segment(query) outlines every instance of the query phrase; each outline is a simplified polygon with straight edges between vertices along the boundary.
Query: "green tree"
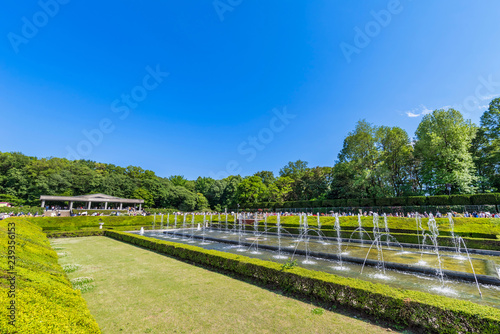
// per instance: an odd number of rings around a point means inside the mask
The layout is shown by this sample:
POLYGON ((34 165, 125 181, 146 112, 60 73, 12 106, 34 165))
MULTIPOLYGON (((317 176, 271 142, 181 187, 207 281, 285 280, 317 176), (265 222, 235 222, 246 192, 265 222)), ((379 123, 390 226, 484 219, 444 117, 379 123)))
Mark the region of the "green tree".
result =
POLYGON ((338 157, 340 163, 348 163, 349 168, 353 171, 346 171, 353 177, 350 184, 344 184, 350 188, 343 191, 350 194, 358 194, 353 197, 367 197, 372 198, 390 196, 390 191, 387 186, 387 178, 380 159, 380 152, 377 146, 377 128, 365 120, 358 121, 354 130, 350 132, 344 140, 343 147, 338 157))
POLYGON ((288 195, 292 190, 292 185, 295 181, 290 177, 286 176, 282 176, 277 179, 272 183, 267 186, 267 194, 266 192, 267 201, 274 202, 282 203, 288 199, 288 195))
POLYGON ((280 170, 279 175, 282 176, 286 176, 290 177, 295 180, 298 179, 304 175, 307 170, 308 166, 308 162, 298 160, 294 162, 291 162, 291 161, 280 170))
POLYGON ((237 191, 237 197, 238 203, 256 203, 262 200, 266 193, 266 187, 259 176, 252 176, 251 177, 245 178, 242 182, 238 184, 237 191))
POLYGON ((209 177, 200 177, 202 176, 198 177, 195 183, 195 190, 200 193, 201 193, 206 196, 208 193, 212 185, 215 181, 215 180, 209 177))
POLYGON ((187 179, 183 178, 185 177, 181 175, 173 175, 168 178, 173 185, 176 186, 180 186, 184 187, 186 185, 187 179))
POLYGON ((268 186, 273 183, 276 179, 273 172, 271 171, 260 171, 254 174, 254 176, 256 176, 260 177, 265 185, 268 186))
POLYGON ((447 185, 451 185, 451 192, 456 193, 473 193, 475 190, 475 185, 477 178, 475 175, 475 168, 469 148, 475 135, 476 127, 468 120, 464 120, 462 114, 458 111, 451 109, 446 110, 440 109, 424 116, 417 129, 416 134, 417 141, 415 145, 415 153, 421 160, 421 172, 422 182, 426 185, 428 193, 435 194, 448 194, 447 185))
POLYGON ((149 208, 153 206, 154 204, 153 195, 147 190, 143 188, 138 188, 133 192, 132 196, 135 198, 144 200, 144 206, 149 208))
POLYGON ((210 208, 208 200, 205 197, 202 193, 197 193, 196 196, 197 200, 196 209, 202 211, 204 211, 210 208))
POLYGON ((483 113, 480 122, 480 126, 472 143, 470 150, 473 156, 479 180, 479 184, 481 192, 492 191, 498 191, 500 188, 500 98, 496 98, 490 102, 488 110, 483 113))
POLYGON ((379 160, 381 163, 381 172, 387 177, 390 187, 393 191, 392 195, 397 197, 411 193, 410 179, 412 175, 411 171, 413 159, 413 147, 406 131, 398 127, 392 127, 380 126, 377 130, 377 144, 380 153, 379 160))

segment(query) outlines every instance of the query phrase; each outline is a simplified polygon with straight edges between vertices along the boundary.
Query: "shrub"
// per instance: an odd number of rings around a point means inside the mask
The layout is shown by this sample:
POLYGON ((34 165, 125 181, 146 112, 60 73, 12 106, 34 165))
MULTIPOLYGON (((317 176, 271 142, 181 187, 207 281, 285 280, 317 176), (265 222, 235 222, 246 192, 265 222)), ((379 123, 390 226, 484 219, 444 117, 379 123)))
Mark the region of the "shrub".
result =
POLYGON ((333 207, 338 205, 334 204, 337 200, 334 200, 330 199, 328 200, 323 200, 322 202, 322 206, 325 207, 333 207))
POLYGON ((44 209, 40 207, 21 206, 23 207, 0 207, 0 213, 7 213, 22 214, 26 215, 30 213, 33 215, 36 214, 41 215, 44 213, 44 209))
POLYGON ((426 204, 430 206, 437 206, 444 205, 448 205, 449 201, 449 196, 445 195, 438 195, 436 196, 428 196, 426 199, 426 204))
POLYGON ((310 202, 312 207, 316 208, 321 207, 322 207, 322 201, 320 200, 314 200, 310 202))
POLYGON ((377 206, 390 206, 392 205, 391 200, 391 198, 376 198, 376 200, 375 201, 377 206))
POLYGON ((468 205, 472 204, 471 202, 470 195, 453 195, 449 196, 449 204, 452 205, 468 205))
POLYGON ((363 199, 359 199, 359 206, 364 207, 370 207, 374 206, 375 202, 374 199, 370 198, 361 198, 363 199))
POLYGON ((411 197, 407 197, 407 205, 410 206, 421 206, 426 204, 426 197, 424 196, 409 196, 411 197))
POLYGON ((346 206, 349 207, 358 207, 359 205, 359 200, 357 199, 347 199, 346 202, 346 206))
MULTIPOLYGON (((3 332, 34 333, 100 333, 99 327, 87 308, 86 303, 79 291, 73 289, 71 284, 60 265, 55 251, 51 248, 47 238, 40 228, 33 224, 29 223, 27 219, 19 218, 15 220, 11 218, 0 222, 0 240, 7 240, 8 236, 7 229, 15 224, 16 236, 16 303, 17 313, 15 330, 8 322, 6 306, 0 309, 0 327, 3 332)), ((6 284, 1 284, 0 289, 0 304, 4 306, 9 303, 6 284)), ((0 254, 7 254, 7 242, 0 242, 0 254)), ((7 261, 1 261, 0 266, 2 272, 7 273, 7 261)))
POLYGON ((493 193, 489 193, 491 194, 478 194, 472 195, 470 196, 471 200, 471 204, 476 205, 488 205, 497 204, 498 202, 497 194, 493 193))
POLYGON ((390 206, 405 206, 407 202, 407 201, 405 197, 394 197, 389 199, 390 201, 390 206))

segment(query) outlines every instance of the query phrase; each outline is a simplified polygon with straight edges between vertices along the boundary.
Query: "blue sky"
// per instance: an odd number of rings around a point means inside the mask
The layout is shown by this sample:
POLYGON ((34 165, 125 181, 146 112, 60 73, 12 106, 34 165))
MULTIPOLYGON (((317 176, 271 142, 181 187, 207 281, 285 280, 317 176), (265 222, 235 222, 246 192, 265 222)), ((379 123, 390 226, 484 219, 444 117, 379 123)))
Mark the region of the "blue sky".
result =
POLYGON ((43 0, 5 3, 0 14, 0 152, 17 151, 40 157, 76 157, 125 166, 134 165, 155 171, 160 176, 179 174, 191 179, 201 176, 222 177, 229 174, 249 175, 261 170, 277 171, 289 161, 304 160, 311 166, 332 166, 347 134, 361 118, 378 125, 401 126, 412 136, 424 112, 443 107, 455 107, 476 123, 491 99, 500 95, 500 52, 498 16, 500 5, 498 1, 285 1, 218 0, 214 1, 109 1, 43 0))

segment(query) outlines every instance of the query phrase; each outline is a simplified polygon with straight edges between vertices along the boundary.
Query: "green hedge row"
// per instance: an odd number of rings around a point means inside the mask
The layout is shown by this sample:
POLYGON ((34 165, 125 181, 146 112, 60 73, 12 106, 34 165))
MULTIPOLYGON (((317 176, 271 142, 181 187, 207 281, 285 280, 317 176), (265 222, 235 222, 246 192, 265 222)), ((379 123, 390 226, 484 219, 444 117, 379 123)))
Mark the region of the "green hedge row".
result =
POLYGON ((175 212, 176 212, 180 211, 176 209, 170 209, 152 208, 144 208, 144 209, 146 212, 154 214, 154 213, 159 214, 163 214, 165 215, 169 213, 171 214, 175 212))
POLYGON ((101 333, 98 325, 88 309, 85 301, 82 297, 80 291, 74 290, 69 280, 58 262, 58 257, 56 253, 51 247, 47 238, 41 229, 27 220, 28 219, 7 219, 0 222, 0 253, 4 257, 0 263, 0 268, 2 279, 0 286, 0 328, 2 333, 101 333), (10 277, 7 259, 8 249, 8 241, 15 240, 16 274, 15 304, 16 310, 16 317, 15 328, 8 323, 10 311, 6 307, 12 303, 8 295, 9 288, 8 279, 10 277), (13 232, 15 228, 15 238, 8 231, 13 232))
POLYGON ((91 215, 94 213, 99 213, 105 215, 110 215, 113 211, 116 215, 116 212, 120 212, 120 214, 126 214, 129 212, 126 210, 96 210, 78 209, 72 209, 72 213, 75 214, 84 213, 82 212, 87 212, 87 215, 91 215))
POLYGON ((280 203, 274 202, 252 203, 244 204, 241 206, 249 209, 268 208, 299 208, 332 207, 373 207, 396 206, 438 206, 461 205, 500 205, 500 193, 489 193, 485 194, 477 194, 471 195, 467 194, 461 195, 418 196, 387 198, 372 198, 350 199, 335 199, 323 200, 301 201, 292 201, 280 203))
POLYGON ((244 256, 212 250, 206 250, 198 247, 153 239, 126 233, 106 231, 104 235, 184 260, 210 267, 232 272, 243 276, 250 277, 262 283, 277 286, 286 291, 297 294, 306 295, 339 305, 356 309, 370 315, 390 321, 396 324, 421 328, 428 332, 460 332, 483 333, 497 333, 500 326, 500 310, 466 301, 452 299, 446 297, 419 292, 392 288, 386 285, 367 282, 358 279, 342 277, 321 272, 295 267, 288 269, 277 263, 249 258, 244 256))
POLYGON ((23 207, 0 207, 0 213, 12 213, 16 214, 20 213, 29 214, 29 213, 34 214, 38 214, 40 215, 44 213, 44 209, 40 207, 21 206, 23 207))
POLYGON ((100 236, 104 235, 104 230, 85 230, 81 231, 74 231, 54 232, 45 233, 48 238, 62 238, 79 237, 96 236, 100 236))
MULTIPOLYGON (((99 224, 104 222, 103 229, 124 230, 137 230, 143 227, 146 229, 151 229, 154 220, 154 216, 140 216, 85 216, 63 217, 39 217, 25 218, 34 224, 42 227, 44 232, 91 230, 99 230, 99 224)), ((169 220, 168 227, 172 227, 175 221, 175 216, 171 214, 163 216, 163 224, 166 229, 167 226, 167 217, 169 220)), ((183 215, 177 215, 177 227, 181 227, 184 219, 183 215)), ((161 216, 156 215, 156 221, 155 228, 160 228, 161 224, 161 216)), ((195 215, 195 224, 203 222, 203 215, 195 215)), ((186 215, 186 223, 190 226, 192 219, 192 215, 186 215)), ((12 217, 7 220, 17 220, 22 218, 16 217, 12 217)), ((228 220, 233 222, 233 217, 228 214, 228 220)), ((221 215, 221 220, 225 222, 225 215, 221 215)), ((218 215, 213 215, 214 220, 218 219, 218 215)), ((209 215, 206 220, 209 221, 209 215)))

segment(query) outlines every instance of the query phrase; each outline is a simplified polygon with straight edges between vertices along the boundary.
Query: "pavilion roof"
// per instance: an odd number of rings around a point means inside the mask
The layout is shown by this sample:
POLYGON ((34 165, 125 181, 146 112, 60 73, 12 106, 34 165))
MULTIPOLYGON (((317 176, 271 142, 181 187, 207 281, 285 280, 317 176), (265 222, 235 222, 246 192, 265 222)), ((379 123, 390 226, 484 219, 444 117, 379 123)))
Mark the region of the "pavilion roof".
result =
POLYGON ((41 201, 63 201, 84 202, 100 202, 123 203, 144 203, 144 199, 129 199, 116 197, 104 194, 87 194, 89 195, 69 196, 61 196, 41 195, 40 198, 41 201))

